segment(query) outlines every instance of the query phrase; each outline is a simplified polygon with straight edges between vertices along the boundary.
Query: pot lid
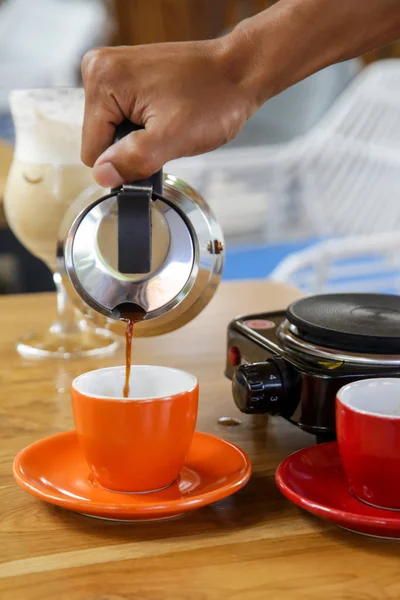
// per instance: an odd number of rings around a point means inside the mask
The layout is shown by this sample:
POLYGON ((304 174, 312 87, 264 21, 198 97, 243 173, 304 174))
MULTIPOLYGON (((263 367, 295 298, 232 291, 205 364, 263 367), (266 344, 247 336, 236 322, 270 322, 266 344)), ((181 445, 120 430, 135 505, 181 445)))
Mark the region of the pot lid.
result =
MULTIPOLYGON (((184 218, 174 206, 158 198, 151 201, 150 205, 151 219, 151 248, 149 268, 144 272, 126 272, 126 268, 121 268, 121 246, 118 234, 120 220, 118 195, 111 194, 90 205, 75 221, 69 235, 70 243, 66 242, 66 259, 71 280, 85 301, 110 318, 119 318, 124 307, 129 311, 129 305, 138 307, 150 317, 163 308, 179 300, 179 295, 189 280, 194 266, 194 243, 191 230, 184 218)), ((130 233, 134 239, 135 227, 130 233)), ((143 252, 143 248, 139 246, 138 252, 143 252)))

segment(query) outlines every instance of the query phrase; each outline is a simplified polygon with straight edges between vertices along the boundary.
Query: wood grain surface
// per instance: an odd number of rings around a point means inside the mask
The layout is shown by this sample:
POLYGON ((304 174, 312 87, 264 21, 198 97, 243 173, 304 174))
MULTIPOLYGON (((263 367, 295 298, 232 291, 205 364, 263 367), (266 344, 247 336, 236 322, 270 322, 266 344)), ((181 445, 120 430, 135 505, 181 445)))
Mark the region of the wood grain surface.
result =
POLYGON ((254 474, 247 487, 230 498, 171 522, 140 524, 114 524, 91 519, 42 503, 19 489, 12 479, 12 461, 18 450, 40 438, 73 427, 68 387, 74 375, 98 366, 123 363, 122 352, 108 360, 64 361, 27 361, 17 355, 13 347, 17 336, 29 328, 47 325, 53 317, 55 300, 52 294, 0 298, 0 541, 0 600, 319 600, 398 600, 400 596, 400 542, 388 542, 347 533, 308 515, 289 503, 277 490, 274 481, 274 471, 281 460, 296 449, 312 444, 314 439, 278 418, 253 418, 242 415, 235 409, 231 396, 230 384, 224 377, 226 327, 230 319, 240 313, 283 308, 297 296, 297 291, 275 284, 261 281, 223 284, 212 302, 195 321, 178 331, 163 337, 137 340, 134 344, 134 362, 168 365, 188 369, 199 378, 201 390, 198 429, 221 436, 241 446, 253 460, 254 474), (220 416, 239 417, 241 425, 229 428, 217 425, 220 416))
POLYGON ((3 201, 4 195, 4 191, 6 183, 9 170, 10 169, 13 155, 13 149, 11 145, 3 140, 0 139, 0 229, 6 227, 7 227, 4 211, 3 201))

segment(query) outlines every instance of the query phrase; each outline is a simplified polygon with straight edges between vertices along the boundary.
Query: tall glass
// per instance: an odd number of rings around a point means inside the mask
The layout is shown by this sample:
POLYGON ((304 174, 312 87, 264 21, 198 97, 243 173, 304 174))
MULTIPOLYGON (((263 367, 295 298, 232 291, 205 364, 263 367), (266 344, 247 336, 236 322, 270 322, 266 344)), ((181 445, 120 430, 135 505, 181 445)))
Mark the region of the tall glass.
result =
POLYGON ((61 222, 70 204, 88 187, 95 185, 91 172, 80 160, 80 144, 84 102, 83 89, 54 88, 46 90, 20 90, 10 93, 10 105, 16 132, 16 142, 13 161, 5 189, 4 207, 9 226, 20 241, 30 252, 42 260, 52 271, 57 294, 57 317, 47 330, 27 332, 17 343, 17 348, 21 355, 64 358, 109 354, 119 346, 117 340, 109 330, 97 328, 84 319, 72 306, 56 269, 56 245, 61 222))

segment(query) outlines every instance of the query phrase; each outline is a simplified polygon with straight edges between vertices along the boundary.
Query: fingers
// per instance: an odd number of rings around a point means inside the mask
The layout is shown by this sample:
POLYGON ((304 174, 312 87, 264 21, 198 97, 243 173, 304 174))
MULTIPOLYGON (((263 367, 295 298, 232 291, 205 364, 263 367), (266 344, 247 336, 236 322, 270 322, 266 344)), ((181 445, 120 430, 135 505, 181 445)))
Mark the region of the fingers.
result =
POLYGON ((94 166, 93 173, 94 177, 99 184, 105 187, 115 187, 125 182, 133 182, 147 178, 162 168, 169 158, 171 147, 167 139, 158 132, 153 124, 147 124, 145 129, 134 132, 112 145, 99 157, 94 166))
MULTIPOLYGON (((85 164, 92 167, 95 180, 104 187, 115 187, 123 183, 147 178, 161 168, 166 160, 166 152, 161 151, 166 145, 154 127, 151 120, 144 124, 146 129, 128 135, 117 143, 113 144, 115 128, 124 118, 135 119, 133 108, 136 104, 136 97, 134 93, 133 76, 128 77, 129 93, 127 94, 125 88, 127 79, 124 52, 114 48, 98 48, 87 52, 82 63, 82 73, 85 90, 85 108, 82 138, 81 157, 85 164), (123 110, 120 106, 121 97, 125 100, 123 110), (118 100, 114 94, 118 94, 118 100)), ((138 114, 137 122, 141 123, 141 118, 138 114)))
POLYGON ((86 53, 82 62, 82 75, 85 91, 85 108, 82 135, 81 158, 85 165, 92 167, 98 158, 112 143, 116 125, 123 120, 124 116, 113 95, 106 92, 112 84, 110 77, 114 76, 116 70, 113 66, 114 62, 112 55, 112 49, 106 48, 95 48, 86 53))
POLYGON ((100 108, 94 108, 87 99, 85 102, 85 110, 82 134, 81 151, 81 159, 84 164, 90 167, 94 165, 99 156, 112 144, 115 131, 115 127, 114 123, 118 123, 116 116, 105 110, 100 108))

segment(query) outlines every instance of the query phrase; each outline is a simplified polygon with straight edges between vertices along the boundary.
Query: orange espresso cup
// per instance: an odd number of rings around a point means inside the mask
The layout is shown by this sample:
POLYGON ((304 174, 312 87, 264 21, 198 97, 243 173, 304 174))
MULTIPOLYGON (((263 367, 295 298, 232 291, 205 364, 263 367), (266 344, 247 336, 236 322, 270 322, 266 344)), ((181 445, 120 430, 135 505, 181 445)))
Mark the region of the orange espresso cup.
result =
POLYGON ((110 490, 122 492, 150 492, 167 487, 176 480, 182 468, 192 440, 197 417, 199 387, 196 378, 189 373, 176 369, 158 366, 142 366, 132 365, 130 379, 130 398, 122 398, 125 376, 125 367, 111 367, 88 372, 76 378, 72 384, 72 402, 74 419, 80 447, 97 483, 110 490))

